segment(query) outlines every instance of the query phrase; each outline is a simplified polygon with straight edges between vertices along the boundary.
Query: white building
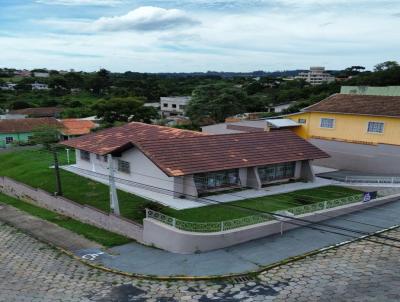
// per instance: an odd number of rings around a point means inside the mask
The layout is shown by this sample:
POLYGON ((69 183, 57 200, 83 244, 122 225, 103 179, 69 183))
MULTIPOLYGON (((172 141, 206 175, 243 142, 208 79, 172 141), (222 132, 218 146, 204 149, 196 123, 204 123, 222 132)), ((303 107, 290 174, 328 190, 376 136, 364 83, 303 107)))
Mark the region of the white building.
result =
POLYGON ((40 83, 34 82, 36 83, 31 84, 32 88, 32 90, 49 90, 49 88, 47 84, 40 83))
POLYGON ((7 91, 12 91, 16 89, 14 88, 18 85, 17 84, 11 83, 7 83, 3 84, 1 87, 0 85, 0 90, 7 91))
POLYGON ((296 79, 302 79, 309 83, 313 85, 319 85, 325 83, 330 83, 334 81, 335 81, 335 77, 331 75, 325 71, 325 67, 310 67, 310 70, 307 72, 303 72, 299 73, 296 77, 296 79))
POLYGON ((190 96, 181 96, 179 97, 161 97, 160 100, 161 112, 163 116, 180 115, 184 115, 185 113, 186 108, 191 98, 190 96))
POLYGON ((50 75, 50 73, 48 72, 33 72, 33 76, 39 78, 48 78, 50 75))
POLYGON ((302 179, 306 181, 314 181, 314 175, 309 161, 315 159, 329 156, 289 130, 251 133, 243 133, 228 135, 207 135, 203 133, 134 122, 118 127, 110 128, 63 142, 62 144, 76 149, 76 162, 71 171, 81 175, 108 179, 109 171, 108 155, 111 154, 115 171, 116 182, 132 188, 156 192, 181 198, 195 198, 204 194, 218 193, 235 188, 254 188, 259 189, 268 184, 286 182, 296 179, 302 179))

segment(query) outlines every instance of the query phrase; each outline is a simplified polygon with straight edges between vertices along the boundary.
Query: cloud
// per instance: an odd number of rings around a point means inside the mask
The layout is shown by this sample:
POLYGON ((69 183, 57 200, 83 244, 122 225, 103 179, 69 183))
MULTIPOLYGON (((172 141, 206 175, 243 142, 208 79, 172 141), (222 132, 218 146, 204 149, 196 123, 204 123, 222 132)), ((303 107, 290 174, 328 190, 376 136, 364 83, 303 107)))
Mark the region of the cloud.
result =
POLYGON ((120 0, 36 0, 37 3, 52 5, 56 5, 75 6, 114 6, 123 2, 120 0))
POLYGON ((124 15, 111 17, 103 17, 95 21, 92 25, 92 29, 99 31, 127 31, 131 30, 142 31, 150 31, 163 30, 185 26, 190 26, 200 23, 192 18, 183 11, 176 9, 166 9, 158 7, 148 6, 142 6, 124 15))

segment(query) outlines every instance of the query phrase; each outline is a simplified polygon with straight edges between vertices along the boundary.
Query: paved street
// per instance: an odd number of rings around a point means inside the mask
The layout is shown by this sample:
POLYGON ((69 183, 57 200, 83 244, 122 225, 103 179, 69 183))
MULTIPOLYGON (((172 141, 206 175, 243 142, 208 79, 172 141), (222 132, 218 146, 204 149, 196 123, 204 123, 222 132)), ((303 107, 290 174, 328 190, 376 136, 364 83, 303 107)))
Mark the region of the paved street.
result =
MULTIPOLYGON (((49 246, 9 226, 0 223, 0 301, 8 302, 21 301, 96 301, 100 302, 117 301, 290 301, 400 301, 400 249, 365 241, 354 243, 332 250, 271 270, 251 279, 243 280, 172 282, 149 281, 129 278, 92 269, 49 246)), ((400 238, 400 230, 395 230, 385 234, 394 237, 400 238)))

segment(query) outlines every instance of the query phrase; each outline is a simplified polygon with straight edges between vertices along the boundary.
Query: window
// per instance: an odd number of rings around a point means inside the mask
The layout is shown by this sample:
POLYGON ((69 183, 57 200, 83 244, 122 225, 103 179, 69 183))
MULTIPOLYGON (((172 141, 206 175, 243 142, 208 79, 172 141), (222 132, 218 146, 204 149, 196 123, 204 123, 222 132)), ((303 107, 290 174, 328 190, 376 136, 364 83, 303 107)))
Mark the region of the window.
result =
POLYGON ((108 161, 108 156, 106 155, 103 156, 103 161, 107 163, 108 161))
POLYGON ((80 150, 80 158, 85 161, 89 161, 90 163, 90 153, 86 151, 80 150))
POLYGON ((168 103, 163 103, 163 107, 167 108, 168 107, 168 103))
POLYGON ((120 160, 118 160, 118 171, 125 173, 130 174, 130 163, 126 161, 120 160))
POLYGON ((96 154, 96 159, 98 160, 102 159, 101 158, 99 154, 96 154))
POLYGON ((13 143, 13 137, 7 137, 5 138, 6 144, 10 144, 13 143))
POLYGON ((295 162, 288 162, 290 163, 285 163, 260 167, 258 169, 259 176, 262 183, 267 183, 273 181, 291 178, 294 177, 295 171, 295 162))
POLYGON ((172 108, 177 108, 177 105, 176 104, 172 104, 172 108))
POLYGON ((331 118, 321 118, 320 127, 323 128, 330 128, 330 129, 334 128, 334 124, 335 120, 331 118))
POLYGON ((230 170, 222 171, 206 173, 202 173, 194 175, 194 179, 197 189, 200 194, 205 192, 218 190, 226 188, 227 189, 240 186, 239 169, 234 169, 230 170))
POLYGON ((298 120, 299 125, 300 124, 306 124, 306 119, 300 118, 298 120))
POLYGON ((179 109, 183 110, 187 107, 185 105, 179 105, 179 109))
POLYGON ((368 122, 368 132, 371 133, 383 133, 384 129, 384 123, 382 122, 368 122))

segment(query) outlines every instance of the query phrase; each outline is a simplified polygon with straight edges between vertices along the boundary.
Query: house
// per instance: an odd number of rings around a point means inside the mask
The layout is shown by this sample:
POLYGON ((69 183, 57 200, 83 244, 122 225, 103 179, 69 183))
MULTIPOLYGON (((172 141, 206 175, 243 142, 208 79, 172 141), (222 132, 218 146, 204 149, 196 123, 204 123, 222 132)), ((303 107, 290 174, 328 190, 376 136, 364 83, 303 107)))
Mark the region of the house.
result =
POLYGON ((39 78, 46 78, 50 77, 50 73, 49 72, 41 71, 35 71, 34 73, 33 71, 33 76, 39 78))
POLYGON ((17 84, 11 83, 6 83, 0 86, 0 90, 7 91, 14 91, 16 86, 17 86, 17 84))
POLYGON ((301 125, 293 130, 300 136, 308 140, 329 154, 330 158, 318 162, 332 168, 384 174, 400 174, 400 168, 400 96, 390 96, 347 94, 335 94, 318 103, 303 109, 301 112, 285 116, 301 125))
POLYGON ((160 104, 162 116, 180 115, 184 115, 185 113, 186 107, 191 99, 191 97, 187 96, 180 96, 176 97, 161 97, 160 100, 160 104))
POLYGON ((49 86, 46 84, 40 83, 34 82, 36 83, 31 84, 32 88, 32 90, 49 90, 49 86))
POLYGON ((9 118, 13 118, 13 116, 17 116, 17 118, 22 117, 30 117, 34 118, 45 117, 50 117, 59 118, 64 109, 59 107, 39 107, 35 108, 29 108, 14 110, 9 111, 7 114, 9 118))
POLYGON ((290 102, 288 103, 281 104, 275 105, 271 104, 268 108, 268 112, 275 113, 280 113, 289 108, 293 103, 294 102, 290 102))
POLYGON ((312 85, 320 85, 324 83, 330 83, 335 81, 335 77, 326 72, 324 67, 310 67, 310 70, 306 72, 301 72, 294 78, 298 79, 302 79, 311 84, 312 85))
POLYGON ((61 127, 60 123, 56 119, 52 118, 28 118, 24 119, 6 119, 0 120, 0 148, 4 148, 12 146, 14 144, 28 144, 33 135, 33 132, 37 129, 44 127, 61 127))
POLYGON ((59 130, 64 139, 70 139, 70 138, 83 135, 88 134, 99 125, 90 120, 76 119, 61 119, 63 120, 59 120, 59 121, 62 126, 63 127, 59 130))
POLYGON ((115 177, 132 186, 140 186, 150 190, 168 192, 176 197, 189 198, 233 189, 248 188, 260 188, 266 185, 300 179, 307 181, 313 181, 314 177, 310 162, 315 159, 326 158, 327 154, 288 130, 265 132, 259 132, 219 135, 208 135, 203 133, 166 127, 133 122, 122 126, 104 130, 62 142, 63 145, 76 149, 76 172, 81 171, 82 175, 94 174, 106 178, 109 174, 109 155, 112 155, 113 164, 116 168, 115 177))

